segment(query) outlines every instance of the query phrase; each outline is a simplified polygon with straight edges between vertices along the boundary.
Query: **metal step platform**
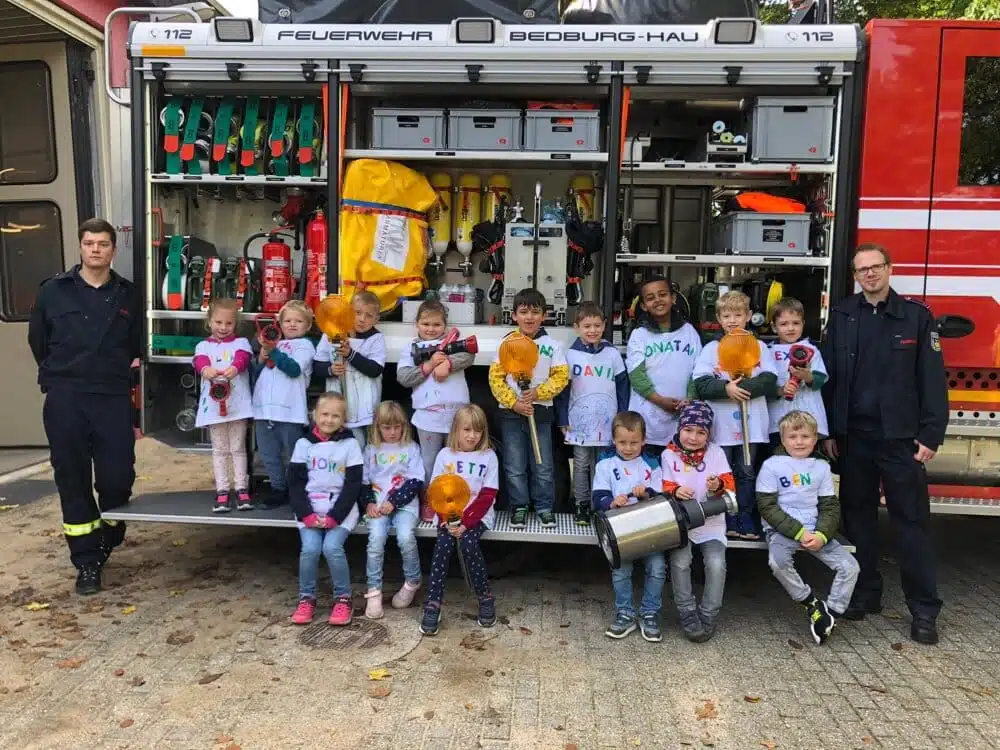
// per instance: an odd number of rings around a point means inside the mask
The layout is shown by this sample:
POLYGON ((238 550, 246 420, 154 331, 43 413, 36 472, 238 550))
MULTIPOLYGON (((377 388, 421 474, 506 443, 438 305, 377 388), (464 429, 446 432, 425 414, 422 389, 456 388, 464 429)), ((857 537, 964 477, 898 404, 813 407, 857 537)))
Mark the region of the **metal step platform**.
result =
POLYGON ((931 513, 938 514, 970 515, 989 516, 1000 516, 1000 500, 992 498, 933 496, 930 499, 931 513))
MULTIPOLYGON (((150 522, 225 526, 297 528, 292 511, 287 507, 217 514, 211 512, 213 498, 210 492, 162 492, 136 496, 128 506, 104 513, 105 518, 130 522, 150 522)), ((509 511, 497 511, 494 528, 484 533, 482 538, 494 541, 597 545, 597 538, 591 526, 577 526, 571 513, 556 513, 556 527, 542 528, 537 516, 531 514, 524 528, 511 527, 509 511)), ((734 549, 767 549, 763 541, 730 539, 727 546, 734 549)), ((434 538, 437 533, 435 523, 423 521, 416 528, 417 537, 434 538)), ((354 530, 354 534, 367 534, 367 529, 362 519, 354 530)), ((839 540, 853 552, 853 547, 839 540)))

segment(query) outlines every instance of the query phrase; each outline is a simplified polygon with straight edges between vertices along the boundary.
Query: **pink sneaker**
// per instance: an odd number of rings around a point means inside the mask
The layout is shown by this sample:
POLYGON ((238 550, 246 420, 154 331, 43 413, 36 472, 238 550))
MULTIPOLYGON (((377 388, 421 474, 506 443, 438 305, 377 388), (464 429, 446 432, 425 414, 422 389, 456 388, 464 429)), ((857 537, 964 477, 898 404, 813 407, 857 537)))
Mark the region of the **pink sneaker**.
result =
POLYGON ((346 626, 352 622, 353 609, 350 597, 345 596, 337 598, 328 620, 331 625, 340 626, 346 626))
POLYGON ((401 609, 408 607, 412 602, 416 593, 420 587, 420 583, 404 582, 403 587, 392 597, 392 608, 401 609))
POLYGON ((306 598, 300 600, 294 612, 291 617, 291 621, 295 624, 303 625, 311 623, 313 619, 316 606, 315 600, 306 598))

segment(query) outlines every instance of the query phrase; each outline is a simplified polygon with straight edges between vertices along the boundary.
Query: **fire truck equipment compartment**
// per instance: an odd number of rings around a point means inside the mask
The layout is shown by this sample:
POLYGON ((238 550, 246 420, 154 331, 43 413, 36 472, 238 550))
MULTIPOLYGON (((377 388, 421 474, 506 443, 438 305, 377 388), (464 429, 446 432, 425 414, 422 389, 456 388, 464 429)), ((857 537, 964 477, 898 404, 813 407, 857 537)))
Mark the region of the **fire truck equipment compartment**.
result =
POLYGON ((498 150, 503 151, 519 150, 521 143, 521 111, 516 109, 451 109, 448 113, 447 143, 449 149, 476 151, 498 150))
POLYGON ((805 256, 809 254, 809 232, 811 217, 807 214, 769 214, 753 212, 736 212, 720 216, 713 225, 712 249, 719 254, 776 256, 805 256))
POLYGON ((832 162, 832 148, 834 101, 832 97, 758 97, 753 108, 751 139, 751 161, 758 162, 796 163, 801 162, 832 162))
POLYGON ((525 111, 524 150, 531 151, 561 152, 576 151, 600 151, 600 113, 595 110, 570 110, 543 109, 525 111))
POLYGON ((445 111, 436 109, 400 109, 372 108, 371 147, 387 149, 441 149, 445 147, 445 111))

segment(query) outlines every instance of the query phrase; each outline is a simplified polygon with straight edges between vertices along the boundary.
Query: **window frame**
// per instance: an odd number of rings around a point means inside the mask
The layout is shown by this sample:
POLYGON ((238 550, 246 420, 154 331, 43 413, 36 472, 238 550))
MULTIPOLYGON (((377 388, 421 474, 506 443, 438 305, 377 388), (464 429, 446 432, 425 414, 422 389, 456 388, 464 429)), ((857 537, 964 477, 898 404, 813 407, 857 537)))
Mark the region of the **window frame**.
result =
MULTIPOLYGON (((0 237, 0 323, 24 323, 30 321, 31 307, 24 312, 13 310, 11 306, 14 278, 5 242, 0 237)), ((15 201, 0 201, 0 223, 6 225, 9 220, 7 212, 11 206, 30 206, 53 207, 55 211, 55 233, 58 238, 54 268, 50 277, 65 271, 65 251, 62 224, 62 210, 58 203, 50 199, 42 199, 15 201)))
MULTIPOLYGON (((55 112, 52 82, 52 69, 44 59, 0 62, 0 76, 6 70, 14 68, 32 68, 40 66, 44 72, 45 88, 47 96, 44 100, 47 108, 48 118, 48 128, 51 147, 52 173, 50 179, 24 182, 7 182, 0 173, 0 188, 7 186, 13 187, 39 185, 49 185, 53 183, 59 178, 60 168, 55 120, 55 112)), ((2 158, 2 141, 0 141, 0 158, 2 158)), ((0 162, 0 171, 4 168, 0 162)))

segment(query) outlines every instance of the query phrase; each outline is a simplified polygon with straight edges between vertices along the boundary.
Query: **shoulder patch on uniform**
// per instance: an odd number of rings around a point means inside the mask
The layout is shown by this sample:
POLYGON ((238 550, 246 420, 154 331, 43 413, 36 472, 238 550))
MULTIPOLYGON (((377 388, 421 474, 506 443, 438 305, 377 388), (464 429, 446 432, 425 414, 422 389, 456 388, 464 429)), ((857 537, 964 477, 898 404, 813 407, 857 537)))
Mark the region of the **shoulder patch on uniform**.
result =
POLYGON ((908 302, 918 305, 931 312, 931 309, 927 302, 921 299, 909 297, 904 296, 903 299, 908 302))
POLYGON ((933 351, 941 352, 940 337, 939 333, 935 332, 930 332, 930 344, 933 351))

